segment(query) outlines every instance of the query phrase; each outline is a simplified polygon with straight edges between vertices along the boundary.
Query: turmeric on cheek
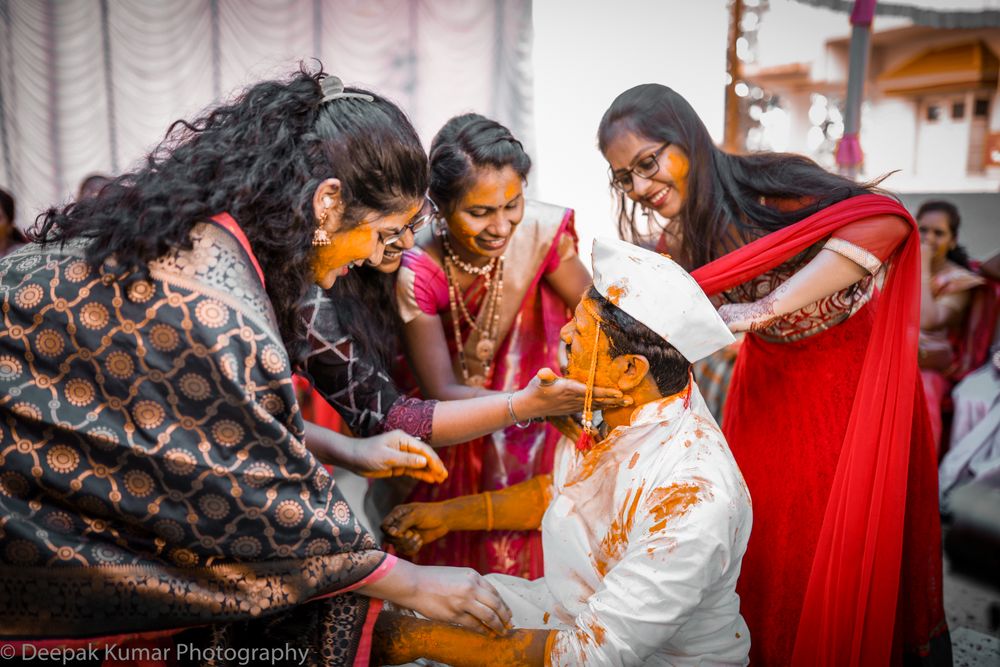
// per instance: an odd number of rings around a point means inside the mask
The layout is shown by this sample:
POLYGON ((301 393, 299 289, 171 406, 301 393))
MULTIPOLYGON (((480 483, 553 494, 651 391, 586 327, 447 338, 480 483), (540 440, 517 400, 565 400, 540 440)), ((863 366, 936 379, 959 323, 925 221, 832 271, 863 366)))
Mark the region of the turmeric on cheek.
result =
POLYGON ((597 366, 594 381, 594 387, 614 387, 615 385, 609 374, 610 368, 608 350, 609 343, 606 334, 602 331, 599 337, 595 335, 597 327, 596 320, 591 320, 585 331, 578 331, 577 335, 580 345, 579 353, 572 353, 567 375, 572 379, 586 383, 588 379, 590 366, 596 353, 597 357, 597 366))
POLYGON ((670 175, 676 189, 681 198, 686 197, 687 187, 687 182, 690 166, 688 158, 682 154, 670 153, 667 157, 667 170, 670 175))
POLYGON ((344 267, 356 261, 366 259, 373 254, 377 241, 377 230, 371 225, 365 224, 349 230, 333 234, 329 245, 316 247, 312 262, 314 277, 321 278, 331 271, 344 267))

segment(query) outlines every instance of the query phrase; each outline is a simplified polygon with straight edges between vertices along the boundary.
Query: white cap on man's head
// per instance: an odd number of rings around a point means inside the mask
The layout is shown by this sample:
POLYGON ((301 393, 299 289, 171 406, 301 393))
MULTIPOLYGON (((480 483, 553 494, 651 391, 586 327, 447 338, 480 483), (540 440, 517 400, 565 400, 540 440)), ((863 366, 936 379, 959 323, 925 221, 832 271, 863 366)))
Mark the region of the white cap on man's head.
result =
POLYGON ((594 286, 601 295, 667 341, 692 363, 734 342, 735 338, 697 282, 676 263, 667 257, 617 239, 595 238, 592 255, 594 286))

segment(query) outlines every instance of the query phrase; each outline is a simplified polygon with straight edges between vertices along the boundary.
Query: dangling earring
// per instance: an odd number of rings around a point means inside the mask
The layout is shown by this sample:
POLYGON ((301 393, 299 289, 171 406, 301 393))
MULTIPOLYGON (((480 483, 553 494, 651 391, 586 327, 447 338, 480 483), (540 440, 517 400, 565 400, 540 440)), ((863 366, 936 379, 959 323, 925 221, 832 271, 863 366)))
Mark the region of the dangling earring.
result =
POLYGON ((325 246, 330 245, 331 241, 329 235, 323 227, 317 226, 314 231, 312 242, 312 246, 325 246))
POLYGON ((325 205, 322 216, 317 222, 317 226, 314 231, 312 242, 312 246, 325 246, 330 245, 331 241, 327 232, 322 225, 326 223, 329 213, 331 203, 329 198, 324 198, 325 205))
POLYGON ((446 236, 448 231, 447 222, 442 216, 437 216, 432 223, 435 237, 442 238, 446 236))

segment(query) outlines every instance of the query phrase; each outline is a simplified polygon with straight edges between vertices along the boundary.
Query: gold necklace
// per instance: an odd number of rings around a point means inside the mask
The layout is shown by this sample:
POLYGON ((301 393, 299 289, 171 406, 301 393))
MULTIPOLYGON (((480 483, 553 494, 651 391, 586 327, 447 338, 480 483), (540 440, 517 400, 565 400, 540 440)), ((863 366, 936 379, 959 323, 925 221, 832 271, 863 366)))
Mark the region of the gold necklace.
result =
POLYGON ((479 267, 466 262, 459 258, 452 248, 448 238, 448 234, 446 230, 445 233, 441 236, 444 249, 449 259, 460 269, 469 274, 480 276, 488 276, 494 269, 497 262, 497 258, 492 258, 486 265, 479 267))
POLYGON ((495 258, 491 264, 495 267, 492 277, 488 275, 483 276, 487 291, 483 298, 481 310, 476 317, 472 317, 461 292, 455 272, 458 267, 452 257, 446 256, 444 261, 446 278, 448 283, 449 303, 457 353, 464 383, 469 386, 484 387, 490 381, 498 334, 503 291, 503 273, 504 257, 495 258), (476 347, 476 357, 483 367, 484 375, 470 375, 459 325, 463 320, 470 325, 470 336, 477 333, 479 337, 476 347))

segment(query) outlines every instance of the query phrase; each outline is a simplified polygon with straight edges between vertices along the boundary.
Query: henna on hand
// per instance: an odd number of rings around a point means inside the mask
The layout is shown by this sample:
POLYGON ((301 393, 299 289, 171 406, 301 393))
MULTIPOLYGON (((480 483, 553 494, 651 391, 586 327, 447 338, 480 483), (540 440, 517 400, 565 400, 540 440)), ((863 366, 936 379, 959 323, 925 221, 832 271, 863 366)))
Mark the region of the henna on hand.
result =
POLYGON ((749 321, 749 331, 754 332, 759 331, 767 328, 777 320, 779 316, 775 312, 775 301, 776 303, 775 291, 759 300, 748 305, 747 317, 749 321))
POLYGON ((719 308, 720 316, 733 333, 744 331, 756 332, 768 328, 781 316, 775 312, 776 296, 778 289, 770 294, 756 301, 748 303, 726 304, 719 308))

